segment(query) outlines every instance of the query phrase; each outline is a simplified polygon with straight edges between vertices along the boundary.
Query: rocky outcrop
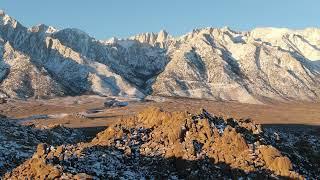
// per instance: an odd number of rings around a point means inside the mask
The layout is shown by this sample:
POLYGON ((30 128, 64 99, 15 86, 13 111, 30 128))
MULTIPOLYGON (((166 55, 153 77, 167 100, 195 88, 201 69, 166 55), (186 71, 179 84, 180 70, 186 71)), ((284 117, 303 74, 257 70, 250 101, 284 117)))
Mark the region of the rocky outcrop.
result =
POLYGON ((0 104, 4 104, 8 102, 7 101, 5 98, 0 98, 0 104))
POLYGON ((25 177, 30 178, 54 178, 70 179, 80 177, 105 179, 110 178, 123 178, 128 179, 147 178, 161 178, 174 179, 195 177, 208 179, 217 178, 229 178, 272 179, 284 178, 303 179, 304 177, 297 172, 296 166, 292 164, 291 160, 276 148, 268 143, 271 139, 264 132, 261 126, 249 120, 239 120, 231 119, 225 120, 210 114, 203 109, 197 114, 191 114, 187 112, 166 112, 156 108, 150 108, 134 116, 121 120, 100 133, 90 143, 80 143, 73 145, 52 146, 45 144, 38 145, 36 153, 28 160, 21 165, 5 175, 4 179, 25 177))
POLYGON ((32 156, 36 148, 39 143, 47 143, 53 145, 60 145, 66 143, 75 143, 81 141, 86 141, 88 137, 85 136, 82 131, 75 129, 66 128, 61 126, 56 126, 49 129, 36 129, 30 126, 23 126, 13 122, 15 120, 9 120, 4 116, 0 115, 0 176, 16 167, 32 156))
MULTIPOLYGON (((304 174, 305 177, 316 177, 320 172, 320 159, 319 161, 320 153, 320 147, 319 143, 320 137, 319 130, 320 130, 318 126, 302 127, 296 126, 298 127, 293 126, 291 129, 287 124, 282 128, 278 125, 273 126, 265 128, 265 135, 272 146, 279 150, 274 149, 272 153, 271 158, 274 162, 270 161, 269 164, 272 169, 280 165, 287 167, 291 167, 290 166, 288 159, 278 159, 278 150, 284 153, 285 153, 292 163, 293 168, 304 174)), ((264 151, 266 157, 269 155, 270 151, 264 151)))

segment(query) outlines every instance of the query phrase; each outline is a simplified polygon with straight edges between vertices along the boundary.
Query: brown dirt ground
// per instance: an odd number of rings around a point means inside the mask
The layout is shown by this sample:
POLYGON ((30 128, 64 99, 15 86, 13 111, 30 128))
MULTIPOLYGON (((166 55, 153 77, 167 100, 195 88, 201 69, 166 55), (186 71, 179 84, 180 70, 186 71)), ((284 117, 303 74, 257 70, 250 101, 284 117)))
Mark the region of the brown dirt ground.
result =
POLYGON ((54 114, 61 114, 65 113, 69 114, 73 114, 62 118, 42 119, 24 121, 25 124, 47 125, 62 124, 68 127, 80 128, 89 127, 102 127, 107 126, 123 117, 131 115, 141 111, 146 107, 154 106, 169 111, 184 111, 195 112, 203 108, 219 116, 223 116, 225 118, 232 117, 237 119, 241 119, 249 118, 258 123, 266 124, 311 125, 320 126, 320 103, 313 103, 307 102, 301 103, 297 102, 287 103, 274 102, 262 105, 247 104, 243 104, 235 102, 219 102, 206 100, 177 98, 171 98, 164 102, 155 102, 149 101, 143 102, 131 101, 127 107, 108 108, 104 108, 103 104, 106 98, 94 96, 81 96, 79 97, 73 97, 59 98, 48 100, 30 100, 26 101, 18 100, 9 100, 8 103, 0 105, 0 113, 14 119, 29 117, 33 115, 54 114), (87 118, 80 118, 75 115, 74 114, 81 112, 85 112, 91 109, 101 109, 102 112, 87 115, 87 118))

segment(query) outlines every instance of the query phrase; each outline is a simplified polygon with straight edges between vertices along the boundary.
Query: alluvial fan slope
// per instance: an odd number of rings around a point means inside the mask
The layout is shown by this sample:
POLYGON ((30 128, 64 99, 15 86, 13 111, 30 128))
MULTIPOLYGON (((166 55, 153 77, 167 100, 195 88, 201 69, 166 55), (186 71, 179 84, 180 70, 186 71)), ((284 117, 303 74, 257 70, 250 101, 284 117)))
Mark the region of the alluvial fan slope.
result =
POLYGON ((317 177, 313 168, 305 169, 304 164, 296 164, 271 144, 275 139, 271 132, 267 133, 257 124, 249 120, 224 119, 210 114, 203 109, 197 114, 191 114, 187 112, 166 112, 156 108, 150 108, 134 116, 124 119, 102 131, 90 143, 80 143, 72 145, 52 146, 45 144, 39 144, 35 154, 21 165, 5 175, 3 179, 36 178, 60 178, 64 179, 81 178, 96 178, 100 179, 113 178, 137 179, 142 178, 159 178, 178 179, 199 178, 203 179, 222 178, 235 178, 272 179, 287 178, 302 179, 306 176, 311 179, 317 177))
POLYGON ((174 38, 164 31, 157 33, 144 33, 125 39, 114 38, 106 41, 100 41, 77 29, 69 29, 57 30, 51 26, 39 25, 29 28, 25 27, 2 11, 0 15, 0 95, 23 98, 36 97, 42 98, 56 96, 70 95, 93 94, 120 96, 130 96, 142 98, 149 95, 175 96, 221 100, 231 100, 249 103, 259 103, 265 100, 290 100, 319 101, 320 93, 320 46, 319 42, 320 30, 313 28, 302 30, 296 30, 273 28, 258 28, 248 32, 236 32, 226 28, 213 28, 197 29, 183 36, 174 38))

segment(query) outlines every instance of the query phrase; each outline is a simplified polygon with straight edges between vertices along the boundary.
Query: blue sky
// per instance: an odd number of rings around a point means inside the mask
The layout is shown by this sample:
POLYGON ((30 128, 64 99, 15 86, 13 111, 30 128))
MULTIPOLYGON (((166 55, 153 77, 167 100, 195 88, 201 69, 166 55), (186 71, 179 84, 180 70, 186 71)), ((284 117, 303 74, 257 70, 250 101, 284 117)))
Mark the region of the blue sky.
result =
POLYGON ((308 27, 320 27, 320 0, 157 0, 159 1, 151 0, 56 0, 52 1, 44 0, 0 0, 0 8, 26 26, 31 26, 42 23, 56 27, 59 29, 72 27, 80 29, 99 39, 106 39, 114 36, 119 37, 126 37, 143 32, 157 32, 164 29, 174 36, 181 35, 190 31, 195 28, 208 27, 219 27, 228 26, 233 29, 238 30, 249 30, 255 27, 285 27, 297 29, 308 27))

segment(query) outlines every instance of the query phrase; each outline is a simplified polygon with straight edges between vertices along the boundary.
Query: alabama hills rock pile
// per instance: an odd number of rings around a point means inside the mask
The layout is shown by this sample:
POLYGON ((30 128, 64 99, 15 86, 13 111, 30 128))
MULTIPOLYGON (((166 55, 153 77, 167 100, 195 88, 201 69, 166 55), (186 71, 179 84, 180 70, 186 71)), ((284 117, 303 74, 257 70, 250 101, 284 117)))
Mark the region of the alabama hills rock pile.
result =
MULTIPOLYGON (((249 120, 244 120, 224 119, 210 114, 204 110, 197 114, 191 114, 187 112, 165 112, 157 108, 150 108, 134 116, 121 120, 98 134, 91 142, 57 146, 52 146, 48 144, 39 144, 33 156, 11 172, 5 174, 4 179, 34 178, 48 178, 75 179, 88 178, 101 179, 112 178, 117 179, 162 178, 173 179, 204 178, 208 179, 217 178, 248 178, 257 179, 261 178, 268 179, 277 179, 283 177, 298 179, 304 179, 303 174, 291 160, 276 148, 268 143, 274 140, 260 126, 249 120)), ((310 178, 316 177, 316 174, 311 174, 310 178)))
POLYGON ((6 116, 0 116, 0 176, 16 167, 22 163, 27 159, 31 157, 39 143, 46 143, 54 145, 60 145, 66 143, 76 143, 80 141, 85 141, 86 139, 81 130, 67 128, 60 126, 56 126, 49 129, 37 129, 30 126, 23 126, 13 122, 13 121, 3 118, 6 116))
POLYGON ((284 154, 289 157, 296 169, 306 177, 310 178, 311 177, 316 177, 317 180, 320 174, 320 127, 315 126, 313 127, 297 127, 289 128, 287 127, 281 128, 278 126, 273 126, 271 127, 264 127, 264 132, 265 136, 268 137, 268 143, 271 144, 278 149, 284 154))

